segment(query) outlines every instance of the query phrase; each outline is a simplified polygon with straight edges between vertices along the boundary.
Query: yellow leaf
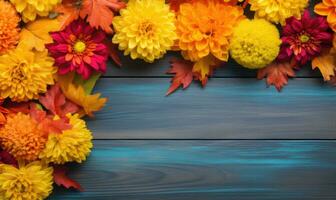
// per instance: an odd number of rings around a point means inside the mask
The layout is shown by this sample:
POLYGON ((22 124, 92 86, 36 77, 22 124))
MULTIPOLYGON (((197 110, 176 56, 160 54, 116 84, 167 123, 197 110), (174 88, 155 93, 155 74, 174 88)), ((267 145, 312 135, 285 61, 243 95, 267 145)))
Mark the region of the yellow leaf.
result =
POLYGON ((60 24, 58 20, 56 19, 40 19, 33 22, 28 23, 22 30, 20 33, 20 37, 19 46, 22 46, 30 49, 34 48, 38 51, 43 51, 45 48, 45 44, 50 43, 54 42, 53 41, 49 33, 51 32, 58 31, 60 28, 60 24))
POLYGON ((93 116, 93 112, 99 111, 105 104, 107 102, 107 98, 100 98, 100 93, 89 95, 91 94, 86 94, 85 90, 84 89, 81 85, 75 85, 73 82, 74 76, 71 72, 70 74, 63 76, 58 76, 57 78, 63 92, 66 97, 67 98, 74 103, 82 107, 82 111, 79 113, 81 117, 82 116, 87 115, 91 117, 93 116))
POLYGON ((335 72, 336 66, 335 67, 336 62, 335 57, 336 56, 331 53, 326 53, 328 54, 323 54, 320 56, 313 59, 312 64, 312 69, 314 69, 318 68, 323 76, 325 81, 330 81, 331 77, 335 76, 335 72))
POLYGON ((220 65, 220 63, 218 59, 211 55, 208 56, 203 58, 199 60, 194 64, 193 68, 193 72, 196 76, 202 83, 203 86, 205 86, 207 82, 208 78, 208 77, 212 75, 214 69, 220 65))

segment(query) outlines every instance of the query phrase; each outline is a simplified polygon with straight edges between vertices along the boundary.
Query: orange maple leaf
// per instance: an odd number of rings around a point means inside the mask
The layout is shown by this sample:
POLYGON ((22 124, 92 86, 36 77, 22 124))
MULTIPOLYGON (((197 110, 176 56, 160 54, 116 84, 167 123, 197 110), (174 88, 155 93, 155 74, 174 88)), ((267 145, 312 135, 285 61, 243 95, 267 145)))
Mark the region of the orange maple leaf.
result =
POLYGON ((290 77, 294 77, 295 75, 295 71, 294 71, 291 63, 279 63, 273 62, 275 63, 272 63, 266 67, 259 70, 258 73, 257 78, 260 79, 260 80, 267 76, 266 81, 268 85, 274 85, 277 89, 280 92, 283 87, 284 86, 288 84, 288 78, 290 77))
POLYGON ((55 12, 59 14, 57 18, 59 21, 61 26, 61 30, 62 30, 72 22, 78 19, 81 7, 82 6, 79 6, 78 0, 63 0, 62 3, 63 4, 58 4, 54 10, 55 12))
POLYGON ((171 62, 171 69, 166 73, 171 74, 175 74, 171 81, 171 85, 168 90, 166 94, 167 95, 169 95, 175 91, 182 85, 185 90, 191 83, 193 79, 193 73, 192 71, 193 67, 193 63, 188 61, 183 60, 173 59, 171 62))
POLYGON ((82 5, 82 7, 80 13, 81 18, 83 18, 87 17, 87 21, 92 27, 99 28, 99 27, 107 33, 111 33, 113 32, 111 27, 114 16, 114 12, 112 11, 117 12, 121 9, 126 7, 126 3, 122 1, 118 0, 83 0, 82 5))
POLYGON ((330 81, 331 79, 331 77, 335 76, 336 62, 336 60, 335 55, 334 55, 330 53, 326 53, 314 58, 312 61, 312 69, 314 69, 318 68, 320 71, 325 81, 330 81))

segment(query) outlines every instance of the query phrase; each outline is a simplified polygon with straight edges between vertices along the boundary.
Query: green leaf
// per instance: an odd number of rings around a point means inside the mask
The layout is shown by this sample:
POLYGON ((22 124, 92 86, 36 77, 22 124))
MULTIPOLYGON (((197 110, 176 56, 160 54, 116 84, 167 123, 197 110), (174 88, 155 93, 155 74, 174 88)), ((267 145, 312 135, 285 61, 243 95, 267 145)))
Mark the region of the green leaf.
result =
POLYGON ((80 76, 81 75, 76 74, 73 81, 76 85, 81 85, 83 87, 86 94, 91 94, 91 93, 93 89, 96 84, 97 81, 101 75, 101 73, 93 73, 89 79, 85 80, 80 76))

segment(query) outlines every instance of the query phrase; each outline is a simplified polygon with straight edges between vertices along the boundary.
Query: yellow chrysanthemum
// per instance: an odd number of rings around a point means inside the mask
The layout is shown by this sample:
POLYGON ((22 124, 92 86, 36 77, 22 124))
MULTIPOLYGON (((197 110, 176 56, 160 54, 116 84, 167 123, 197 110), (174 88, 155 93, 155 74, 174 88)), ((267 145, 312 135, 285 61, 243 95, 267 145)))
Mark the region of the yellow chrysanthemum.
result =
POLYGON ((20 21, 20 18, 17 13, 14 7, 8 2, 1 0, 0 1, 0 55, 7 52, 9 50, 15 48, 16 44, 18 43, 19 37, 19 30, 18 25, 20 21))
POLYGON ((0 97, 4 99, 8 97, 13 101, 25 101, 38 98, 39 93, 46 92, 48 85, 54 84, 53 75, 57 70, 53 65, 54 61, 48 54, 47 50, 42 52, 38 52, 34 50, 30 50, 22 48, 17 48, 11 51, 7 54, 0 56, 0 97))
POLYGON ((230 46, 230 51, 232 58, 242 65, 247 68, 254 69, 262 68, 273 61, 279 54, 281 41, 278 29, 274 25, 267 21, 263 19, 249 20, 244 20, 235 28, 233 37, 232 38, 230 46))
POLYGON ((251 5, 251 10, 256 12, 255 16, 259 18, 264 18, 272 22, 277 23, 285 24, 285 20, 288 18, 293 16, 297 18, 300 18, 302 13, 307 6, 308 6, 309 0, 250 0, 249 2, 251 5))
POLYGON ((18 160, 33 161, 37 159, 39 154, 44 148, 47 140, 44 136, 42 132, 38 129, 38 125, 35 120, 34 120, 28 115, 23 114, 19 112, 18 114, 12 115, 7 118, 7 122, 0 130, 0 143, 2 148, 7 151, 11 154, 18 160))
POLYGON ((175 30, 175 14, 170 9, 164 0, 130 0, 127 5, 127 8, 120 10, 120 16, 114 18, 113 23, 116 32, 112 40, 112 42, 119 45, 119 49, 123 51, 125 55, 130 55, 133 60, 139 58, 151 63, 156 59, 160 58, 165 54, 167 50, 170 50, 174 43, 174 40, 177 38, 175 30))
POLYGON ((48 197, 52 191, 53 178, 52 173, 53 173, 53 169, 44 165, 40 162, 35 161, 27 165, 22 165, 18 168, 11 165, 0 164, 0 199, 5 200, 42 200, 48 197))
POLYGON ((62 131, 62 133, 58 134, 49 134, 48 141, 47 141, 45 149, 41 152, 40 157, 43 161, 50 163, 61 164, 68 162, 76 162, 80 163, 86 159, 90 152, 93 145, 92 142, 92 136, 90 131, 86 127, 85 121, 79 119, 78 114, 74 115, 68 114, 67 117, 68 117, 73 128, 66 130, 62 131))
POLYGON ((184 58, 193 61, 197 61, 211 54, 218 59, 223 61, 227 61, 229 56, 228 50, 229 48, 229 41, 232 35, 234 27, 243 17, 243 11, 241 7, 233 6, 223 3, 219 3, 216 1, 210 0, 208 1, 202 1, 191 3, 185 3, 180 6, 180 10, 177 17, 177 33, 179 37, 179 41, 178 44, 184 58))
POLYGON ((33 21, 36 19, 37 15, 40 16, 47 16, 52 9, 59 3, 63 0, 10 0, 11 3, 15 5, 17 12, 21 13, 23 21, 26 22, 33 21))

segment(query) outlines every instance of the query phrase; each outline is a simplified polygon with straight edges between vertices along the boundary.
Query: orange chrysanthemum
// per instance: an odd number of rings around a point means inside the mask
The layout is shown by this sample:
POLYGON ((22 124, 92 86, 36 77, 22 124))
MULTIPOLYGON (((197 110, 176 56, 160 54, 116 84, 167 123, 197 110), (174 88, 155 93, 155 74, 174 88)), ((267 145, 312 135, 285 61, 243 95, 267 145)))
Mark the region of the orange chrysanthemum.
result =
POLYGON ((0 139, 1 147, 5 150, 11 154, 18 160, 33 161, 37 159, 40 152, 44 149, 47 140, 45 136, 44 138, 43 132, 38 129, 38 125, 36 121, 32 119, 29 115, 21 114, 23 113, 18 113, 7 118, 7 122, 0 130, 0 139))
POLYGON ((213 0, 208 1, 199 1, 191 3, 185 3, 180 5, 180 9, 177 18, 177 33, 179 37, 178 47, 182 50, 182 54, 187 60, 196 61, 209 55, 212 55, 218 59, 223 61, 227 61, 229 56, 228 50, 229 48, 229 41, 233 33, 233 28, 243 18, 243 9, 240 7, 218 2, 219 1, 213 0))
POLYGON ((8 2, 1 0, 0 1, 0 51, 0 55, 15 47, 18 42, 19 38, 19 31, 18 24, 20 21, 20 19, 17 13, 15 8, 8 2))
POLYGON ((327 21, 332 29, 336 32, 336 0, 323 0, 323 1, 315 6, 314 11, 318 14, 322 16, 327 16, 327 21))

